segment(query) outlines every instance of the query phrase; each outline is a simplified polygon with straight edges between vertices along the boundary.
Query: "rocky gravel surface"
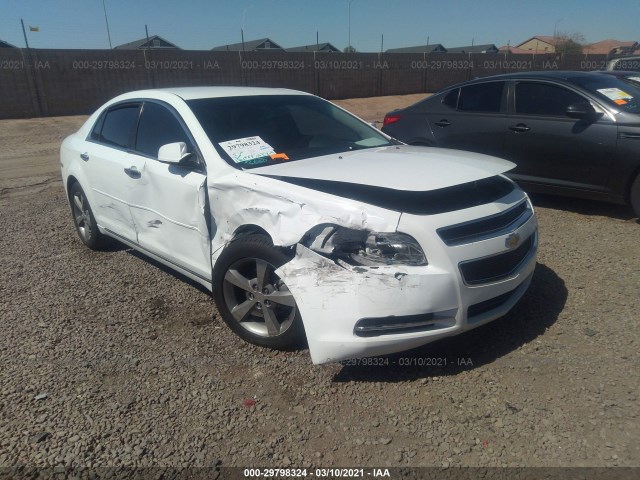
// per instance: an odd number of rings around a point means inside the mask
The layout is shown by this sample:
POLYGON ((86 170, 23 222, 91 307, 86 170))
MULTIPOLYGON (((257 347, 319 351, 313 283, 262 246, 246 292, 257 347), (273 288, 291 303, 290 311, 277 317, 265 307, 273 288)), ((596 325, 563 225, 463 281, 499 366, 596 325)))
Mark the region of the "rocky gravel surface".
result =
POLYGON ((640 466, 640 375, 638 350, 640 346, 640 226, 628 208, 568 199, 534 197, 540 224, 539 263, 529 292, 508 316, 466 334, 402 354, 365 361, 313 366, 307 351, 279 352, 248 345, 233 335, 217 316, 209 293, 120 244, 98 253, 85 249, 76 236, 61 183, 54 181, 29 186, 27 181, 0 194, 0 466, 266 466, 275 467, 346 466, 517 466, 640 466))

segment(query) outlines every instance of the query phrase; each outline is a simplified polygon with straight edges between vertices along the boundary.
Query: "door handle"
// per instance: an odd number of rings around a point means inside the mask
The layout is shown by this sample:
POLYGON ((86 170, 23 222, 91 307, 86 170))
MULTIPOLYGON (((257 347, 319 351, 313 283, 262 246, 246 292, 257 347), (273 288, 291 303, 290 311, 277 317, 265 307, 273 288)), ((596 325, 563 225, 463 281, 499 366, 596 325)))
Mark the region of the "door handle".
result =
POLYGON ((135 165, 128 168, 124 168, 124 172, 129 176, 133 178, 140 178, 140 172, 135 165))
POLYGON ((525 132, 530 131, 530 126, 529 128, 526 124, 520 123, 516 125, 509 126, 509 129, 517 133, 521 133, 525 132))
POLYGON ((85 161, 88 161, 89 159, 89 155, 85 152, 80 154, 80 158, 85 161))
POLYGON ((435 126, 436 125, 440 127, 446 127, 451 125, 451 124, 447 119, 443 119, 438 122, 435 122, 435 126))

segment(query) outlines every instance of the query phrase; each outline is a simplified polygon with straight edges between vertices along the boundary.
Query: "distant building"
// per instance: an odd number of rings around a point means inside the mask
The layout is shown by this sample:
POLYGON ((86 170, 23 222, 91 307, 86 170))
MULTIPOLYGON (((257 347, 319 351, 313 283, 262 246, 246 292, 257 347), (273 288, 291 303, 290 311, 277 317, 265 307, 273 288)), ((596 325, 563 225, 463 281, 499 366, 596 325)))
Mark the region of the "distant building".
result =
POLYGON ((339 52, 341 51, 330 43, 326 42, 326 43, 313 44, 284 49, 288 52, 339 52))
POLYGON ((535 36, 516 46, 516 48, 527 51, 527 53, 555 53, 556 44, 558 43, 559 39, 558 37, 550 36, 535 36))
POLYGON ((498 53, 500 49, 493 44, 486 44, 484 45, 476 45, 460 47, 451 48, 447 48, 447 53, 498 53))
POLYGON ((18 48, 18 47, 7 42, 2 40, 0 40, 0 48, 18 48))
POLYGON ((212 48, 212 51, 245 51, 249 52, 258 51, 285 51, 279 44, 268 38, 262 38, 264 39, 252 40, 239 43, 219 46, 212 48))
POLYGON ((152 36, 148 37, 114 47, 114 49, 125 50, 151 49, 160 50, 179 49, 181 48, 165 39, 157 35, 152 36))
POLYGON ((519 48, 507 45, 499 47, 499 53, 521 54, 532 54, 531 50, 526 50, 519 48))
POLYGON ((391 49, 387 49, 385 53, 447 53, 447 49, 441 44, 430 44, 426 45, 391 49))
POLYGON ((584 54, 595 54, 618 55, 622 55, 633 54, 640 46, 639 42, 633 41, 621 41, 613 39, 607 39, 586 46, 582 49, 584 54))

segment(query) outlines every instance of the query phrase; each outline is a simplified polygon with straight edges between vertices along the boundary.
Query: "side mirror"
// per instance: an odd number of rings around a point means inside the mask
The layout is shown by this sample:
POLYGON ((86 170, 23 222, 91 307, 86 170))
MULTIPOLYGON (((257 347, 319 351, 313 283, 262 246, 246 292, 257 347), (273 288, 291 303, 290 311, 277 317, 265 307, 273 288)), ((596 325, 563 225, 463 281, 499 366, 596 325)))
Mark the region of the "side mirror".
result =
POLYGON ((596 111, 590 103, 585 101, 586 102, 579 102, 568 106, 566 110, 566 115, 572 118, 581 119, 591 118, 596 115, 596 111))
POLYGON ((183 160, 192 154, 187 150, 187 145, 183 142, 176 142, 174 143, 166 144, 160 147, 158 153, 158 160, 162 162, 170 163, 175 164, 179 163, 183 160))

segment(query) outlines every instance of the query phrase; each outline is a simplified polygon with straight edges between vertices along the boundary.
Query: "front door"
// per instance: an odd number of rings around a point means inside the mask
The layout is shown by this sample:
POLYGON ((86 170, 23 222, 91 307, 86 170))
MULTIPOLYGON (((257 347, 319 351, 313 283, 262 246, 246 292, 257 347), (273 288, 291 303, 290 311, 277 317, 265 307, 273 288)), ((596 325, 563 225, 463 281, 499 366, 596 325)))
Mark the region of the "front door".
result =
POLYGON ((145 249, 205 280, 211 281, 210 243, 206 217, 206 175, 203 162, 199 159, 195 144, 177 113, 168 106, 160 103, 147 101, 142 107, 133 156, 144 162, 136 188, 132 189, 129 202, 139 245, 145 249), (159 146, 176 142, 185 142, 192 155, 181 164, 170 164, 157 161, 159 146))
POLYGON ((524 81, 515 83, 515 103, 513 111, 507 115, 507 120, 504 157, 516 163, 517 167, 509 172, 509 176, 519 181, 594 190, 605 190, 616 153, 617 131, 615 123, 602 112, 597 118, 587 119, 578 119, 567 117, 566 112, 568 106, 581 102, 590 102, 587 98, 565 87, 543 82, 524 81))

